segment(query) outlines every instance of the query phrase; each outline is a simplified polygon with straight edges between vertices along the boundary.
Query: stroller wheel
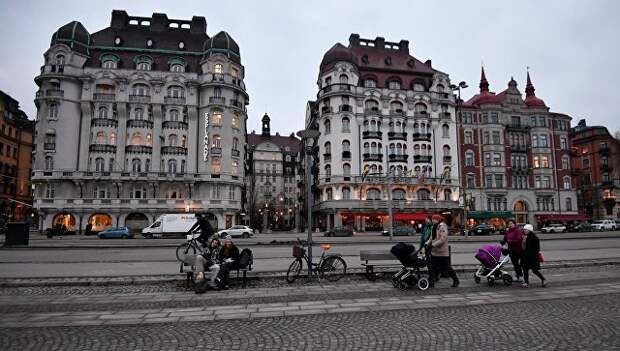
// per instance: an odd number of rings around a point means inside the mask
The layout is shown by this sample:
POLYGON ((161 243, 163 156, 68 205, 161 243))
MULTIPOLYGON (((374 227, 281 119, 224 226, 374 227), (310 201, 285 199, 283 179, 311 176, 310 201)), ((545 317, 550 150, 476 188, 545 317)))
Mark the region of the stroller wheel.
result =
POLYGON ((409 285, 404 282, 400 282, 397 287, 401 290, 404 291, 409 289, 409 285))
POLYGON ((495 282, 494 278, 490 277, 488 279, 488 286, 494 286, 495 282))
POLYGON ((479 284, 481 282, 481 278, 478 276, 474 276, 474 279, 475 283, 479 284))
POLYGON ((509 274, 504 274, 502 278, 503 281, 506 286, 510 286, 512 284, 513 280, 512 276, 509 274))
POLYGON ((417 286, 419 290, 424 291, 428 289, 430 285, 430 283, 428 279, 424 277, 422 278, 420 278, 417 283, 417 286))
POLYGON ((398 288, 399 282, 400 284, 400 279, 394 276, 393 278, 392 276, 392 284, 394 288, 398 288))

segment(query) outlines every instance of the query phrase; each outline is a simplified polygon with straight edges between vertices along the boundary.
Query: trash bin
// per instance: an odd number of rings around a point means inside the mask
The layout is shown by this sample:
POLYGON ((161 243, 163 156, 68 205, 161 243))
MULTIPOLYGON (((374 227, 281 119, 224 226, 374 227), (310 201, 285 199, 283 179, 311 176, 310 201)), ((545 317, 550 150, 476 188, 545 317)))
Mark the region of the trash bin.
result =
POLYGON ((6 228, 6 235, 5 246, 16 245, 28 245, 29 241, 29 227, 28 223, 24 222, 14 222, 12 223, 7 223, 6 228))

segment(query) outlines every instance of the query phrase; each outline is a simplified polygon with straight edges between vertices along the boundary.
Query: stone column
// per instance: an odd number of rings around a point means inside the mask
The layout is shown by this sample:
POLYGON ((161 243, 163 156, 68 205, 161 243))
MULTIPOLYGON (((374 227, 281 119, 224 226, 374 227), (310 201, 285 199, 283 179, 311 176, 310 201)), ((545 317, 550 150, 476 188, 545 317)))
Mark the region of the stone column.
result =
POLYGON ((159 104, 153 104, 152 108, 154 127, 153 125, 152 154, 152 167, 153 171, 158 172, 162 172, 161 165, 161 149, 162 145, 161 138, 163 137, 162 130, 162 124, 163 120, 162 113, 162 106, 159 104))
POLYGON ((199 126, 198 119, 199 118, 197 108, 195 107, 188 107, 188 127, 187 138, 188 148, 187 169, 187 173, 198 173, 198 170, 196 160, 196 156, 198 152, 198 141, 197 139, 199 134, 198 131, 199 126))
POLYGON ((78 151, 79 153, 79 162, 78 171, 86 171, 88 166, 89 150, 90 143, 91 117, 92 110, 91 106, 91 102, 87 101, 83 101, 81 104, 81 114, 82 116, 80 129, 80 147, 78 151))
POLYGON ((115 157, 115 167, 121 167, 116 171, 120 171, 124 170, 125 162, 125 147, 128 143, 127 136, 127 127, 126 127, 128 116, 126 103, 118 103, 117 106, 118 126, 117 131, 117 149, 115 157))

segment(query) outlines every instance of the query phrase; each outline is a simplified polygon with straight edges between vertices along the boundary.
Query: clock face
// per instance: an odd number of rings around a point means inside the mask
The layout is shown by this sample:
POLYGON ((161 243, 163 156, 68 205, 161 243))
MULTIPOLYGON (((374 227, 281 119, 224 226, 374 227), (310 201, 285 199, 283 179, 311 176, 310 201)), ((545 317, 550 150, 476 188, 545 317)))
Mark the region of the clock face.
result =
POLYGON ((185 46, 184 42, 182 40, 180 43, 179 41, 178 47, 181 49, 183 49, 185 46))
POLYGON ((147 42, 147 46, 150 47, 153 45, 153 41, 150 39, 148 39, 147 42))
POLYGON ((120 37, 116 37, 114 42, 116 45, 120 45, 121 43, 121 39, 120 37))

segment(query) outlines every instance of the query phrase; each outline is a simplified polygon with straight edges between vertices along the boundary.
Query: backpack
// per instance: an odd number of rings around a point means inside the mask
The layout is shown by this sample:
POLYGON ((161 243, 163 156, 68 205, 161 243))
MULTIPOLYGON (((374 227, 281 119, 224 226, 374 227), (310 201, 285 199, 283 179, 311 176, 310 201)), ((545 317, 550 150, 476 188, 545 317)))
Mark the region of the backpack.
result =
POLYGON ((253 262, 253 255, 251 250, 246 248, 241 251, 239 258, 238 264, 241 269, 245 268, 250 267, 250 270, 253 262))
POLYGON ((200 294, 205 293, 208 289, 209 291, 209 279, 205 279, 207 278, 200 280, 199 280, 194 283, 194 289, 195 293, 200 294))

